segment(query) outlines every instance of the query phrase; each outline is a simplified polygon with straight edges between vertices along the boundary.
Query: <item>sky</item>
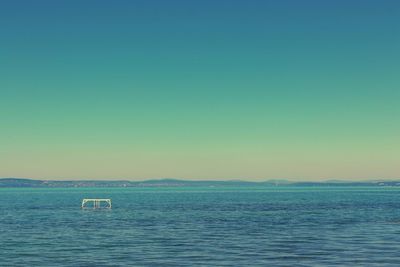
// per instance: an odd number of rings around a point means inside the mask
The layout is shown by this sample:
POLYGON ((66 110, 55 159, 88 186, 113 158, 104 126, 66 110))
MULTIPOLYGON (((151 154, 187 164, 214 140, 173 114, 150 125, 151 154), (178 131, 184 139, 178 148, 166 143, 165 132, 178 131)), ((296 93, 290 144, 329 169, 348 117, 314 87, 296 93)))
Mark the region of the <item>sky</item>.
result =
POLYGON ((171 0, 109 1, 95 0, 21 1, 0 2, 0 177, 24 177, 46 179, 124 179, 175 178, 211 180, 241 179, 258 181, 272 179, 311 180, 341 179, 346 180, 395 179, 400 177, 400 1, 369 1, 353 0, 323 1, 317 0, 247 1, 179 1, 171 0))

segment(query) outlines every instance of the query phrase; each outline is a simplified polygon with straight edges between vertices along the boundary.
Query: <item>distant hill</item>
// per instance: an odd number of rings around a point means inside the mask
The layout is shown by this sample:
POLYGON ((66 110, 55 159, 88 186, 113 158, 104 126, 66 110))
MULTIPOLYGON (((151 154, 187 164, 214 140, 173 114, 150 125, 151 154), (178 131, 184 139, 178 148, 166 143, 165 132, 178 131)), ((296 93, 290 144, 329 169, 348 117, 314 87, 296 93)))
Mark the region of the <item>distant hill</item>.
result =
POLYGON ((48 180, 35 180, 31 179, 9 178, 0 179, 0 187, 168 187, 191 186, 252 186, 262 184, 260 183, 233 180, 231 181, 197 181, 173 179, 156 179, 140 181, 116 180, 72 180, 68 181, 48 180))
POLYGON ((29 187, 33 188, 48 187, 60 188, 67 187, 173 187, 196 186, 216 187, 221 186, 400 186, 400 181, 383 181, 379 180, 375 181, 363 181, 359 182, 330 180, 331 181, 315 182, 293 182, 286 180, 269 180, 261 182, 255 182, 235 180, 221 181, 214 181, 202 180, 198 181, 174 179, 169 178, 165 179, 156 179, 141 181, 115 180, 72 180, 68 181, 46 180, 39 180, 20 178, 0 178, 0 187, 29 187))
POLYGON ((4 179, 0 179, 0 187, 38 187, 42 186, 43 182, 44 181, 38 180, 27 179, 11 178, 2 178, 4 179))

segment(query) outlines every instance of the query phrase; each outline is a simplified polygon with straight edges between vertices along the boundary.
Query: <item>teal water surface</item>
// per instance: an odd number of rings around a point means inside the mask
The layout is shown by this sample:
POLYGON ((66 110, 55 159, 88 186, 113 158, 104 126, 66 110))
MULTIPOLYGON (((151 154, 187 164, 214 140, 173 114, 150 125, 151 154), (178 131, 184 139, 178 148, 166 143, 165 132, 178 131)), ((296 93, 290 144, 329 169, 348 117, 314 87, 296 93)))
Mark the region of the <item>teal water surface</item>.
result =
POLYGON ((0 188, 0 266, 339 266, 400 266, 400 189, 385 187, 218 187, 211 188, 184 187, 178 188, 41 188, 34 189, 18 188, 0 188), (80 206, 82 198, 112 198, 113 210, 81 210, 80 206))

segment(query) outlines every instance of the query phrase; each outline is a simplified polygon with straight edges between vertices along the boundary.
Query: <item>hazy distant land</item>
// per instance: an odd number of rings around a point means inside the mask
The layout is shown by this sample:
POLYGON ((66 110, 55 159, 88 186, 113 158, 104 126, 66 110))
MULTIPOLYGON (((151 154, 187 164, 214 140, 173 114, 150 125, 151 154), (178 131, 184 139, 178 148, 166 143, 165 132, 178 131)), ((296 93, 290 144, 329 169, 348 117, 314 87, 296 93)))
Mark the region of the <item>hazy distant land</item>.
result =
POLYGON ((384 181, 386 180, 364 181, 349 181, 331 180, 318 182, 312 181, 307 181, 297 182, 286 180, 270 180, 258 182, 234 180, 222 181, 211 181, 201 180, 195 181, 191 180, 169 179, 156 179, 140 181, 118 180, 42 180, 19 178, 0 178, 0 187, 27 187, 44 188, 52 187, 56 188, 77 187, 173 187, 196 186, 208 186, 212 187, 223 186, 400 186, 400 180, 384 181))

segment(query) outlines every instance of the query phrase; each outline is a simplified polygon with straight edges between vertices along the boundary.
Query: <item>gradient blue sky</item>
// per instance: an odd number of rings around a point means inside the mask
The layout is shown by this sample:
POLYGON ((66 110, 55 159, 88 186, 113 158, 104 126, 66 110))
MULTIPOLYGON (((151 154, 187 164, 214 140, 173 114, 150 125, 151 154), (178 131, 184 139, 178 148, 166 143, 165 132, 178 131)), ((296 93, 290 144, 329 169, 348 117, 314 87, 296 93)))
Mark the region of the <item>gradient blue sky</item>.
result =
POLYGON ((287 178, 295 180, 400 178, 400 51, 400 1, 390 1, 120 1, 1 1, 0 6, 0 177, 27 177, 51 179, 141 179, 165 177, 196 179, 238 179, 261 180, 273 178, 287 178))

